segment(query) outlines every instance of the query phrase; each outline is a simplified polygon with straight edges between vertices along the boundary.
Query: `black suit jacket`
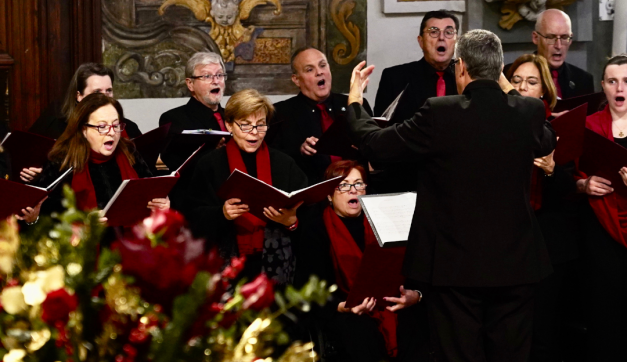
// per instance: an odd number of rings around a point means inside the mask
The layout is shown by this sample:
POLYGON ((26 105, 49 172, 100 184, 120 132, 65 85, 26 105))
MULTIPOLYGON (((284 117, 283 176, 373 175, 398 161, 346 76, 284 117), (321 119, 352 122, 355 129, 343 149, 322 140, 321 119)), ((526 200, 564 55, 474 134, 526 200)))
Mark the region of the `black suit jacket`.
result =
MULTIPOLYGON (((165 142, 169 142, 174 135, 179 134, 184 130, 207 129, 220 130, 220 126, 214 116, 214 111, 204 105, 193 97, 190 97, 188 103, 165 112, 160 117, 159 122, 159 126, 171 123, 168 139, 165 142)), ((176 170, 190 155, 176 152, 176 150, 166 150, 160 157, 170 170, 176 170)), ((224 110, 220 105, 218 111, 224 120, 224 110)), ((206 150, 202 149, 203 155, 212 150, 206 150)))
POLYGON ((558 70, 558 80, 562 93, 562 98, 565 99, 589 94, 594 93, 594 85, 593 76, 586 71, 571 64, 564 62, 562 66, 558 70))
POLYGON ((423 176, 417 179, 417 201, 403 267, 404 274, 409 278, 439 286, 474 287, 510 286, 537 282, 548 275, 551 270, 548 254, 529 201, 530 181, 534 158, 549 154, 555 146, 555 133, 545 121, 544 104, 537 99, 504 94, 496 82, 489 80, 476 80, 469 84, 462 95, 429 99, 420 111, 411 119, 381 130, 358 104, 351 104, 348 120, 352 133, 366 157, 376 160, 389 161, 395 159, 420 159, 423 176))
MULTIPOLYGON (((298 166, 304 171, 311 185, 322 181, 324 172, 330 163, 330 157, 319 153, 312 156, 305 156, 300 153, 300 148, 305 139, 312 136, 320 138, 322 134, 321 119, 321 112, 316 106, 316 102, 299 93, 298 95, 275 104, 276 112, 271 123, 266 139, 270 145, 284 152, 293 158, 298 166)), ((331 109, 330 115, 334 120, 344 122, 346 115, 348 97, 343 94, 332 93, 324 103, 327 109, 331 109)), ((364 107, 368 114, 373 114, 366 100, 364 100, 364 107)))
MULTIPOLYGON (((401 122, 412 117, 422 106, 427 99, 437 96, 437 83, 439 76, 434 68, 423 58, 421 60, 392 67, 383 70, 376 96, 374 112, 375 116, 380 116, 407 85, 406 93, 401 102, 397 106, 393 120, 397 120, 401 122)), ((446 88, 446 95, 458 95, 453 68, 449 66, 444 72, 443 79, 444 77, 446 88)))
MULTIPOLYGON (((204 105, 193 97, 190 97, 188 103, 184 105, 170 110, 162 114, 159 120, 159 126, 171 123, 168 135, 166 139, 166 146, 178 134, 184 130, 207 129, 220 130, 220 126, 214 116, 214 111, 204 105)), ((183 202, 185 191, 189 185, 197 163, 201 157, 211 152, 213 149, 203 148, 181 173, 179 180, 169 195, 171 200, 171 207, 182 212, 184 207, 183 202)), ((180 152, 174 149, 170 149, 166 148, 161 155, 162 161, 168 166, 169 170, 174 171, 183 164, 192 153, 180 152)), ((224 109, 219 105, 218 110, 224 120, 224 109)))

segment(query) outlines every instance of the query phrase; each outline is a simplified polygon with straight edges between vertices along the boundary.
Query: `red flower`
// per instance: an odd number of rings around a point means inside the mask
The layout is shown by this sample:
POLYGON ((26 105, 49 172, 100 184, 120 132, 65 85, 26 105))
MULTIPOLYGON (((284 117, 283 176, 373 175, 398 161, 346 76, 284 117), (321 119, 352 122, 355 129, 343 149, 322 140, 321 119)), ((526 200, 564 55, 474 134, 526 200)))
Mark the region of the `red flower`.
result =
POLYGON ((48 293, 43 303, 41 304, 43 313, 42 314, 42 320, 51 325, 55 324, 55 322, 60 321, 66 324, 69 318, 69 313, 77 309, 78 303, 77 299, 75 295, 71 295, 63 288, 62 288, 55 291, 48 293))
POLYGON ((243 270, 246 259, 245 255, 238 258, 234 256, 231 260, 231 264, 224 269, 222 273, 222 277, 229 279, 235 279, 239 273, 243 270))
POLYGON ((216 270, 216 265, 209 265, 214 263, 218 265, 223 264, 220 260, 207 258, 204 252, 204 241, 193 238, 190 231, 185 228, 185 222, 182 216, 174 211, 157 211, 141 223, 133 227, 132 232, 128 233, 111 247, 120 251, 124 273, 135 276, 137 280, 136 284, 142 291, 141 295, 146 301, 163 305, 166 310, 170 309, 173 299, 186 291, 199 271, 216 270), (154 246, 152 240, 154 234, 160 241, 154 246))
POLYGON ((251 309, 256 311, 260 311, 265 308, 271 306, 274 301, 273 281, 269 279, 263 272, 253 281, 242 286, 240 291, 245 300, 242 306, 245 309, 251 309))

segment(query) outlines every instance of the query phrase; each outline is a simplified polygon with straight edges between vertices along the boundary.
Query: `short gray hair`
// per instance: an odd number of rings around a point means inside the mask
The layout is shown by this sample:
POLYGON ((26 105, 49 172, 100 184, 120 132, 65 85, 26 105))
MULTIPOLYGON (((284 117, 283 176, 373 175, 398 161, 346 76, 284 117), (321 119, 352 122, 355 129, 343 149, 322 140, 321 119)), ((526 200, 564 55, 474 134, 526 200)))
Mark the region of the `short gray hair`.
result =
POLYGON ((455 52, 457 58, 462 58, 471 79, 475 80, 480 79, 488 79, 498 81, 502 72, 503 64, 503 54, 501 42, 497 35, 487 30, 478 29, 469 31, 462 35, 457 42, 455 52))
POLYGON ((186 79, 194 76, 194 71, 197 65, 219 64, 221 67, 223 72, 225 72, 225 66, 221 56, 213 52, 197 52, 189 59, 186 65, 185 72, 186 79))

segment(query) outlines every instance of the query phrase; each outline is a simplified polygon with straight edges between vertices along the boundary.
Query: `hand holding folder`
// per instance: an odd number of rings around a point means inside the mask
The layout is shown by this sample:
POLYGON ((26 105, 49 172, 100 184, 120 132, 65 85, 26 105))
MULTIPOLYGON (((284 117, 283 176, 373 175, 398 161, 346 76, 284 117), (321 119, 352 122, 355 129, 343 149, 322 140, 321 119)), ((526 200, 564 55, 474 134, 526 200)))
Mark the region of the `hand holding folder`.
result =
POLYGON ((43 188, 11 181, 0 178, 0 201, 0 220, 14 214, 21 215, 23 209, 30 207, 34 207, 49 195, 51 191, 55 189, 59 183, 73 170, 70 168, 46 188, 43 188))
POLYGON ((116 192, 102 211, 101 215, 107 218, 107 224, 110 226, 131 226, 142 220, 150 215, 151 211, 147 206, 150 201, 156 198, 166 198, 169 193, 179 179, 179 173, 204 146, 200 146, 178 169, 169 175, 137 179, 132 179, 124 180, 116 192))
POLYGON ((289 209, 302 201, 306 204, 311 204, 324 200, 326 196, 332 194, 333 191, 342 180, 341 176, 310 186, 306 188, 288 193, 265 183, 247 174, 235 169, 224 184, 219 189, 217 194, 222 200, 240 199, 242 204, 248 205, 250 213, 262 220, 268 220, 263 213, 264 208, 271 207, 275 209, 289 209))
POLYGON ((360 154, 357 147, 353 145, 347 132, 345 122, 344 120, 335 120, 322 135, 313 147, 318 153, 340 157, 344 159, 358 159, 360 154))
POLYGON ((382 310, 391 304, 384 300, 384 297, 395 297, 399 295, 399 287, 404 284, 405 280, 401 272, 405 251, 405 247, 382 248, 377 245, 367 245, 364 251, 356 278, 349 292, 345 305, 346 308, 352 308, 362 303, 365 298, 372 298, 376 299, 376 304, 375 309, 382 310))
POLYGON ((584 151, 579 161, 579 169, 584 172, 589 176, 598 176, 609 180, 614 191, 622 195, 627 197, 627 187, 619 174, 620 169, 627 166, 627 149, 604 137, 591 130, 585 129, 584 151))

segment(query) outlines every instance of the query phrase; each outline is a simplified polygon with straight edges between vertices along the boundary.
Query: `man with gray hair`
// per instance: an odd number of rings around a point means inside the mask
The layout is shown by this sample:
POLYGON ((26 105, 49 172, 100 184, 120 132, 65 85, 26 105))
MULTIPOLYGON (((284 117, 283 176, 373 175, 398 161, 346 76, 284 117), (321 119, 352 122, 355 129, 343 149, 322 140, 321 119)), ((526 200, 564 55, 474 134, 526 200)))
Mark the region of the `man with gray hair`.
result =
MULTIPOLYGON (((549 65, 554 83, 559 97, 565 99, 590 94, 594 92, 594 84, 592 75, 586 71, 567 62, 566 61, 569 48, 573 41, 573 36, 570 16, 563 11, 556 9, 548 9, 539 14, 535 25, 535 29, 532 33, 532 42, 537 45, 537 54, 546 58, 549 65)), ((507 70, 511 64, 505 67, 507 70)))
MULTIPOLYGON (((227 131, 224 122, 224 110, 220 103, 224 94, 225 86, 225 81, 227 77, 223 61, 220 55, 212 52, 197 52, 188 61, 185 69, 186 83, 191 95, 187 104, 170 110, 162 114, 159 120, 159 126, 171 123, 168 141, 176 134, 180 134, 184 130, 207 129, 227 131)), ((177 152, 177 150, 166 150, 160 157, 170 170, 175 170, 191 155, 186 152, 177 152)), ((172 208, 181 209, 181 203, 186 183, 190 180, 182 174, 182 177, 170 194, 172 208)), ((185 172, 189 174, 193 173, 189 166, 185 172)), ((202 153, 208 153, 210 149, 202 149, 202 153)), ((198 155, 197 159, 203 155, 198 155)))
MULTIPOLYGON (((422 176, 416 180, 417 199, 402 271, 409 281, 418 283, 428 307, 434 342, 440 346, 438 361, 526 361, 530 350, 534 285, 551 272, 549 258, 529 201, 529 193, 533 159, 547 155, 555 148, 555 133, 545 121, 544 106, 540 100, 521 96, 502 75, 503 57, 500 39, 487 30, 472 30, 461 36, 456 44, 455 77, 459 95, 431 98, 410 120, 382 129, 362 110, 363 89, 374 66, 364 67, 363 61, 354 69, 349 98, 348 122, 354 141, 365 157, 375 161, 416 159, 422 176)), ((405 293, 399 299, 411 303, 411 294, 405 293)))

